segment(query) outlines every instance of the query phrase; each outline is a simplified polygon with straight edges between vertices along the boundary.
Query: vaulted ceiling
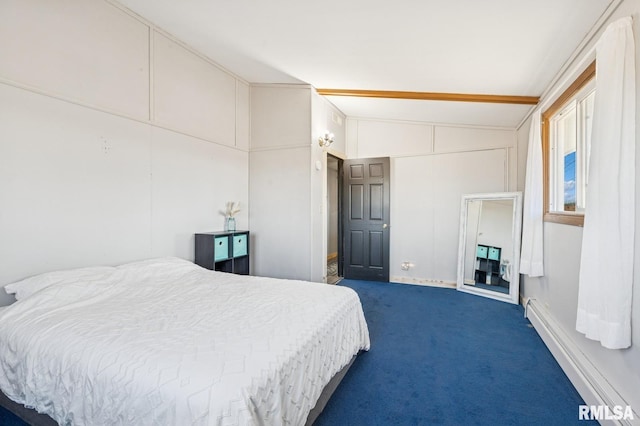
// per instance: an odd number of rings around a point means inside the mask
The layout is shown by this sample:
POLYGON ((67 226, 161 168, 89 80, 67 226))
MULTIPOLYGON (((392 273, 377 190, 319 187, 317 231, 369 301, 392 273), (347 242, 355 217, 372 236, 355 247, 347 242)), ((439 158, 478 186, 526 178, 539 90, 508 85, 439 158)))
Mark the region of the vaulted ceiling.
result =
MULTIPOLYGON (((534 96, 540 96, 613 0, 446 0, 400 0, 395 2, 376 0, 326 0, 322 1, 286 0, 259 1, 251 0, 119 0, 122 4, 191 46, 250 83, 306 83, 318 88, 534 96)), ((330 96, 330 101, 349 116, 512 127, 516 127, 531 109, 531 105, 361 98, 330 96)))

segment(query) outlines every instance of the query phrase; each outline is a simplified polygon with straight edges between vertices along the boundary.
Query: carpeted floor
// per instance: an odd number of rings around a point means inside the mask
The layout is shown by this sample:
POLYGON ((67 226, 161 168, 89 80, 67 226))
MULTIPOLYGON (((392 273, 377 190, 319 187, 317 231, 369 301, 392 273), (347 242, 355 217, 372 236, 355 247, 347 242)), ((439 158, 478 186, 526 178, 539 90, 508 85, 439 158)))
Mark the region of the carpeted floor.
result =
POLYGON ((0 425, 5 426, 28 426, 28 424, 24 422, 14 415, 8 411, 7 411, 0 407, 0 425))
POLYGON ((459 292, 452 289, 360 281, 344 280, 339 285, 349 286, 357 291, 361 299, 369 327, 372 345, 371 350, 359 356, 317 421, 315 426, 364 425, 585 425, 591 423, 578 420, 578 408, 583 401, 529 322, 523 316, 523 307, 459 292))

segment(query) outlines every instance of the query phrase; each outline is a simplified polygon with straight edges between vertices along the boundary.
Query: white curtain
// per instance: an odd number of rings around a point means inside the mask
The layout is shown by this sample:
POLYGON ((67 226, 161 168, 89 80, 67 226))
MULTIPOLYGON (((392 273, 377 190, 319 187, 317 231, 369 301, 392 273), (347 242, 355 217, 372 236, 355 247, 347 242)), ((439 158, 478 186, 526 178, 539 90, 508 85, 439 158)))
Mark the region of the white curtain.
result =
POLYGON ((635 74, 634 43, 631 17, 626 17, 610 24, 596 45, 596 89, 589 170, 579 283, 579 290, 576 329, 590 339, 599 340, 604 347, 614 349, 625 348, 631 346, 631 312, 633 277, 635 205, 635 74))
POLYGON ((541 137, 541 122, 540 111, 538 110, 533 113, 530 130, 526 171, 524 196, 521 252, 520 267, 520 273, 528 275, 532 277, 544 276, 543 259, 543 160, 541 137))

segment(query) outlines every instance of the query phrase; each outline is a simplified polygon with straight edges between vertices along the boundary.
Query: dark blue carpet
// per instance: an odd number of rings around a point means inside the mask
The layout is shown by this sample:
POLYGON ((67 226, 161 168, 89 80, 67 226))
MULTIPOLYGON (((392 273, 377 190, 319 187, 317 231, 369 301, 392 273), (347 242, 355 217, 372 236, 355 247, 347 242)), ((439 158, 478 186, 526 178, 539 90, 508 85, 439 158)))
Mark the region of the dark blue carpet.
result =
POLYGON ((371 351, 359 355, 314 426, 367 425, 585 425, 590 422, 578 420, 578 407, 584 402, 523 314, 523 307, 455 291, 451 289, 349 280, 342 280, 340 284, 355 289, 361 298, 371 337, 371 351))
POLYGON ((1 407, 0 408, 0 426, 28 426, 28 424, 23 421, 19 418, 10 412, 1 407))

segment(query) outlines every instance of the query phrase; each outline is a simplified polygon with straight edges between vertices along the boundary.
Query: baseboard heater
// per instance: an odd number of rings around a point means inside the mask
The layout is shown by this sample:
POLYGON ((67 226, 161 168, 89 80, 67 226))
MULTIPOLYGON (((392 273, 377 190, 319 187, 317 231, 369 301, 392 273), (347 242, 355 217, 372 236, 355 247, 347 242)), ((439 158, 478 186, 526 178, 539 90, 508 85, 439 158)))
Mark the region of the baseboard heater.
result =
MULTIPOLYGON (((525 304, 525 314, 548 348, 587 405, 603 405, 611 407, 620 406, 626 407, 628 404, 610 384, 606 379, 548 313, 547 309, 534 299, 528 299, 525 304)), ((633 420, 626 419, 601 421, 601 424, 606 424, 628 426, 640 426, 640 416, 637 411, 633 411, 633 420)), ((578 407, 576 407, 576 419, 578 416, 578 407)))

